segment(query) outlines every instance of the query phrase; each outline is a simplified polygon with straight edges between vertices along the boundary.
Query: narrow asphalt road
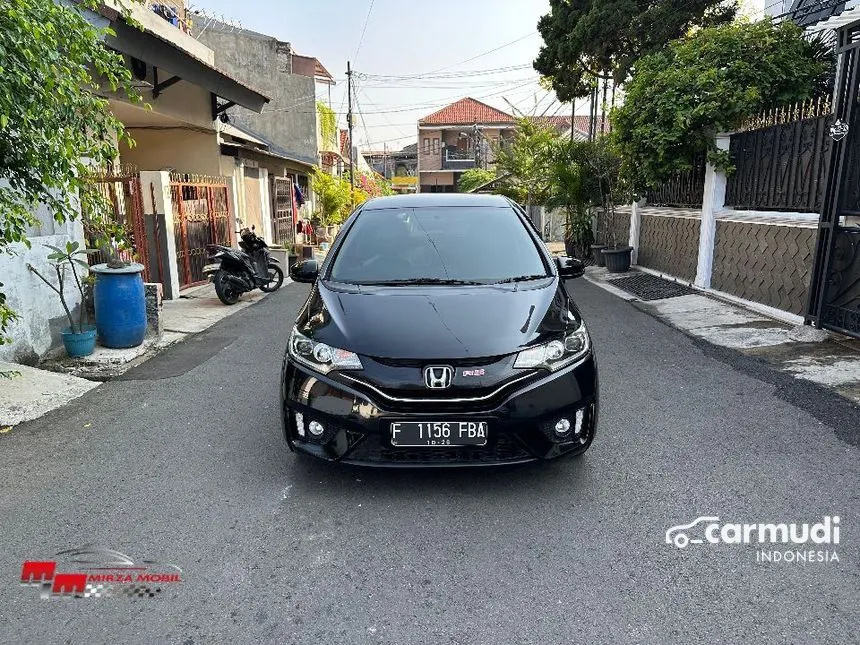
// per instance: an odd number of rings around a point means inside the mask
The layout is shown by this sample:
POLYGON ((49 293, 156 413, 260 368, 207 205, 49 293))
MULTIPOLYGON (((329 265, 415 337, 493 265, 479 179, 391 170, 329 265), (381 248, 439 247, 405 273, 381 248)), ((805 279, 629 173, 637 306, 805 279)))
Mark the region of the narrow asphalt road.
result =
POLYGON ((859 643, 860 596, 860 417, 856 409, 812 386, 781 380, 751 361, 703 347, 619 299, 581 280, 571 284, 595 339, 601 371, 602 409, 597 442, 582 459, 500 470, 407 472, 332 467, 295 458, 282 442, 277 394, 279 371, 288 331, 308 288, 294 284, 48 416, 0 436, 0 641, 10 643, 444 643, 859 643), (184 579, 152 599, 39 600, 38 590, 18 585, 23 560, 50 559, 57 551, 93 542, 137 558, 177 564, 184 579), (816 522, 826 515, 840 517, 840 544, 802 547, 836 551, 839 562, 757 562, 757 545, 693 544, 682 550, 665 543, 666 529, 708 514, 725 522, 816 522))

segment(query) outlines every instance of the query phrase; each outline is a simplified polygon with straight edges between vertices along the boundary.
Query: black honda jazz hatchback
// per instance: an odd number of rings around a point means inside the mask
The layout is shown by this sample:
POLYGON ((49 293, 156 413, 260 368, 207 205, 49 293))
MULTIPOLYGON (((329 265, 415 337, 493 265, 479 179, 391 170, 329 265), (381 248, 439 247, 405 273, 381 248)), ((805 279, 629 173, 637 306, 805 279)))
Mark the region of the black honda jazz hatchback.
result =
POLYGON ((550 255, 534 226, 517 204, 499 195, 425 194, 375 199, 362 204, 345 223, 321 265, 311 259, 290 267, 292 279, 314 284, 290 334, 282 372, 282 405, 285 437, 290 448, 329 461, 387 466, 490 465, 518 463, 584 453, 594 438, 598 412, 598 377, 591 339, 580 314, 563 281, 583 274, 581 261, 550 255))

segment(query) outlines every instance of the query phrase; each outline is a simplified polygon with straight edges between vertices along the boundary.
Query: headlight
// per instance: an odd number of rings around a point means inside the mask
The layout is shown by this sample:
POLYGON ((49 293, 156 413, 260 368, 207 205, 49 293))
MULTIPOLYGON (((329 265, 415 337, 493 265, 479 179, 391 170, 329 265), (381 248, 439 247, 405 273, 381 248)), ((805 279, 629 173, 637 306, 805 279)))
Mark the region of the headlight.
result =
POLYGON ((521 351, 515 360, 514 368, 543 368, 554 371, 564 367, 576 361, 586 354, 590 347, 590 339, 584 324, 581 324, 575 331, 567 333, 562 339, 556 340, 521 351))
POLYGON ((338 369, 343 370, 362 370, 363 366, 357 354, 317 342, 303 335, 294 327, 290 336, 288 349, 290 357, 297 362, 323 373, 338 369))

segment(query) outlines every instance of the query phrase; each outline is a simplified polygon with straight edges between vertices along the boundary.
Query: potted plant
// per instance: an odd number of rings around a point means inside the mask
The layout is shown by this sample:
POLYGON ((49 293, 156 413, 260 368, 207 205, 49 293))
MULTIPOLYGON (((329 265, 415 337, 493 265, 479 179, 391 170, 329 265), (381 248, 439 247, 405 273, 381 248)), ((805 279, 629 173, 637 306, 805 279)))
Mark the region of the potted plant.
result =
POLYGON ((601 258, 600 266, 605 266, 610 273, 627 272, 630 266, 632 247, 622 243, 617 239, 615 204, 622 199, 623 186, 619 179, 620 158, 609 139, 604 136, 595 141, 594 154, 589 158, 590 165, 597 178, 602 209, 601 218, 604 224, 601 232, 605 244, 604 248, 596 249, 592 244, 592 249, 597 251, 601 258))
POLYGON ((80 257, 96 251, 81 248, 78 242, 68 241, 64 249, 50 245, 44 245, 52 251, 47 258, 57 276, 57 286, 49 280, 37 269, 28 263, 27 268, 58 295, 69 322, 69 327, 62 330, 61 335, 67 354, 71 357, 83 357, 93 353, 96 342, 96 328, 88 323, 86 300, 82 279, 78 272, 78 266, 85 272, 89 269, 88 263, 80 257), (81 297, 78 319, 74 319, 66 298, 66 274, 70 267, 75 284, 81 297))

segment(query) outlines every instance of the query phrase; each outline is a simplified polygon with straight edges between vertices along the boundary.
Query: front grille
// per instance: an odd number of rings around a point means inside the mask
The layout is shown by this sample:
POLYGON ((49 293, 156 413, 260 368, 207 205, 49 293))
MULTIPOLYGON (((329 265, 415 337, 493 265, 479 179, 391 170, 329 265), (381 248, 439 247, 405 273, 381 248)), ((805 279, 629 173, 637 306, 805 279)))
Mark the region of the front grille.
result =
POLYGON ((446 448, 394 448, 381 444, 377 437, 369 437, 357 446, 355 450, 345 458, 349 460, 380 463, 411 463, 490 464, 521 461, 534 458, 531 453, 508 435, 500 434, 484 447, 469 446, 446 448))
POLYGON ((475 367, 488 366, 496 363, 502 360, 506 356, 485 357, 448 359, 429 359, 395 358, 373 357, 374 361, 380 364, 393 367, 407 367, 422 368, 429 364, 449 365, 453 365, 457 367, 475 367))

